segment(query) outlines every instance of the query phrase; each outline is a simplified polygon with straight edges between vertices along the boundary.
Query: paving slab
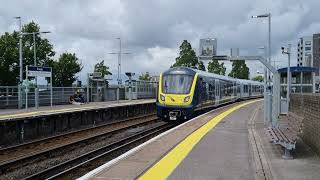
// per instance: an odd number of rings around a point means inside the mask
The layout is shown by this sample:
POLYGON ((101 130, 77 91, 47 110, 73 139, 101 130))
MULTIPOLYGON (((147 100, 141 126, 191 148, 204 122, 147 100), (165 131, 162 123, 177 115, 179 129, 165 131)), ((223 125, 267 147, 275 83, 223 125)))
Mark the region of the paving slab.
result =
POLYGON ((255 172, 254 161, 252 153, 252 149, 248 139, 248 129, 247 124, 257 106, 257 102, 253 104, 243 107, 226 117, 204 137, 174 171, 168 179, 242 179, 247 179, 245 180, 255 179, 255 172))

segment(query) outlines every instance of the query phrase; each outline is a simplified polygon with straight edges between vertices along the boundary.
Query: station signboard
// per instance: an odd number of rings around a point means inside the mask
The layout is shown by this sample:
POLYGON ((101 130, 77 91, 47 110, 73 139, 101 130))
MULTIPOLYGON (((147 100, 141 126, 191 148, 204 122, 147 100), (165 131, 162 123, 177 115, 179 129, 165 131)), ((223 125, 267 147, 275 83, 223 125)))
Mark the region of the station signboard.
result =
POLYGON ((27 66, 27 76, 30 77, 51 77, 52 75, 52 68, 50 67, 45 67, 31 66, 27 66))

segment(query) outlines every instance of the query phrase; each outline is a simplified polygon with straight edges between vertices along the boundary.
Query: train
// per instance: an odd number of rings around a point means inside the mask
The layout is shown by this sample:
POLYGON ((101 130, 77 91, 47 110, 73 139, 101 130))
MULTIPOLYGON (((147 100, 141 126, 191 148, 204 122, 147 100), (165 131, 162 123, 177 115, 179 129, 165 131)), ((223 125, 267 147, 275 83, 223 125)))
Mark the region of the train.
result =
POLYGON ((263 96, 264 87, 263 83, 256 81, 237 79, 221 75, 211 73, 187 67, 174 67, 160 74, 160 79, 159 79, 157 96, 156 100, 157 116, 164 121, 174 121, 176 122, 191 119, 196 113, 209 108, 213 108, 228 103, 230 103, 245 99, 258 98, 263 96))

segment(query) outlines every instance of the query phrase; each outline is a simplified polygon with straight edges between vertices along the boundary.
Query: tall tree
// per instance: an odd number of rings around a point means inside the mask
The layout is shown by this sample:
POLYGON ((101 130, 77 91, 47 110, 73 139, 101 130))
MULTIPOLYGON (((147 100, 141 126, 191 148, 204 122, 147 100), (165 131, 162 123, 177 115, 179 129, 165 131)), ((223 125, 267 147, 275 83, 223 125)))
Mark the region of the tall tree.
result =
POLYGON ((212 60, 212 61, 208 63, 208 72, 214 73, 216 74, 225 75, 226 70, 226 66, 225 68, 224 63, 219 64, 218 60, 212 60))
POLYGON ((246 60, 235 60, 237 61, 233 61, 232 65, 232 69, 230 73, 229 74, 230 78, 231 77, 242 79, 249 79, 249 68, 246 66, 245 61, 246 60))
POLYGON ((53 83, 54 86, 61 86, 59 87, 71 86, 72 84, 77 78, 75 75, 82 70, 83 66, 79 63, 79 60, 74 53, 64 53, 62 54, 61 54, 58 60, 53 62, 53 72, 54 76, 53 83))
MULTIPOLYGON (((38 66, 47 66, 52 59, 55 54, 53 50, 53 46, 49 41, 48 39, 42 37, 44 36, 40 34, 35 34, 36 52, 36 61, 38 66)), ((34 44, 33 37, 32 33, 27 35, 23 35, 23 53, 24 63, 27 65, 34 65, 34 44)), ((26 33, 39 32, 40 32, 40 26, 34 22, 32 21, 22 27, 22 31, 26 33)))
POLYGON ((191 44, 186 40, 184 40, 180 46, 180 52, 179 57, 176 58, 176 62, 174 63, 172 67, 181 66, 197 68, 199 64, 199 62, 195 52, 192 48, 191 44))
POLYGON ((206 71, 205 66, 203 62, 204 61, 199 61, 198 68, 199 70, 206 71))
POLYGON ((105 64, 104 66, 104 60, 101 60, 103 61, 96 63, 98 64, 95 64, 94 68, 94 72, 100 72, 103 78, 104 77, 107 75, 112 75, 112 74, 109 70, 109 66, 108 68, 105 64))
POLYGON ((5 34, 0 37, 0 85, 10 86, 13 85, 17 85, 19 72, 19 63, 18 59, 19 59, 17 46, 18 42, 18 34, 15 32, 11 34, 7 32, 5 34))
MULTIPOLYGON (((19 33, 15 31, 11 33, 7 32, 3 35, 1 35, 0 40, 0 85, 11 85, 13 86, 18 84, 19 78, 19 37, 20 37, 19 33)), ((36 45, 37 65, 46 66, 51 63, 52 59, 55 54, 52 44, 46 39, 36 35, 36 45)), ((33 36, 31 35, 23 35, 22 43, 23 51, 23 71, 26 65, 34 65, 33 36)), ((32 22, 27 24, 22 27, 22 32, 40 32, 40 27, 36 23, 32 21, 32 22)), ((25 76, 25 73, 22 74, 25 76)))
POLYGON ((150 77, 149 72, 145 72, 147 73, 143 73, 139 76, 139 80, 150 81, 151 79, 151 75, 150 77))

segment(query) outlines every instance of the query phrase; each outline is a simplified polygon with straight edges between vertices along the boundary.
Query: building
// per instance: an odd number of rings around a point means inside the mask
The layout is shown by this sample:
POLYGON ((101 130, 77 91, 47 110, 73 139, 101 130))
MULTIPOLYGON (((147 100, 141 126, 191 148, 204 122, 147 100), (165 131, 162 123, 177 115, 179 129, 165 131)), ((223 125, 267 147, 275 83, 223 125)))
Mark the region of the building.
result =
POLYGON ((300 37, 298 44, 297 45, 297 65, 298 67, 303 66, 312 67, 312 63, 313 47, 313 40, 311 36, 300 37))
POLYGON ((217 39, 215 38, 207 38, 205 39, 200 39, 199 46, 199 58, 202 60, 211 60, 212 56, 218 55, 217 54, 217 39))
POLYGON ((316 75, 319 76, 320 68, 320 33, 316 34, 313 34, 313 57, 312 55, 313 61, 313 65, 312 67, 318 68, 318 72, 316 72, 316 75))
MULTIPOLYGON (((297 66, 300 67, 302 66, 320 68, 320 33, 318 34, 314 34, 311 36, 309 36, 301 37, 297 45, 297 66)), ((319 71, 317 71, 315 76, 319 76, 319 71)))

